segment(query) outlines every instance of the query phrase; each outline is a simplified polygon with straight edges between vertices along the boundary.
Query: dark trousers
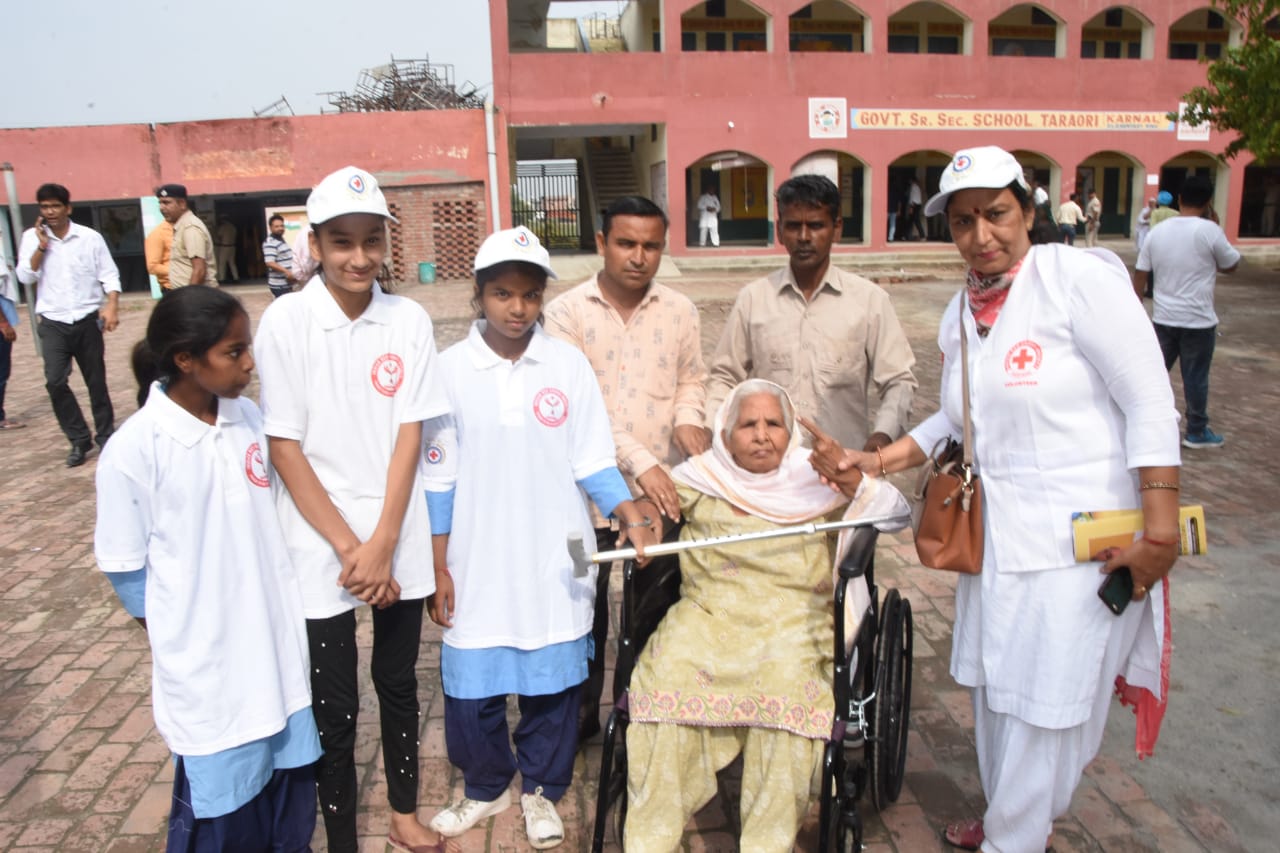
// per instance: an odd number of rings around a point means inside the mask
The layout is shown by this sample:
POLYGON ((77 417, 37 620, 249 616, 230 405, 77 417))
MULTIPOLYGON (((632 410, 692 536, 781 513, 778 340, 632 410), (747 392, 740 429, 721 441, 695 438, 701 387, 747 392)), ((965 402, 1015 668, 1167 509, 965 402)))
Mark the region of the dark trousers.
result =
POLYGON ((4 405, 7 383, 11 373, 11 365, 12 343, 0 336, 0 421, 6 420, 6 415, 4 405))
POLYGON ((275 771, 265 787, 251 800, 233 812, 213 818, 195 818, 191 804, 191 794, 183 760, 179 758, 176 766, 166 848, 166 853, 308 853, 316 821, 316 796, 313 765, 275 771))
POLYGON ((580 685, 576 685, 556 694, 518 697, 520 719, 513 736, 515 751, 513 755, 509 740, 505 695, 481 699, 461 699, 445 696, 445 731, 449 758, 464 774, 466 797, 480 801, 493 801, 507 789, 517 770, 522 774, 522 792, 531 794, 540 786, 546 799, 558 802, 571 783, 575 758, 580 685))
MULTIPOLYGON (((357 850, 357 825, 358 782, 354 759, 359 703, 357 675, 356 619, 354 610, 326 619, 306 620, 311 662, 312 703, 323 752, 316 774, 316 785, 330 852, 349 853, 357 850)), ((374 641, 371 659, 372 680, 379 699, 382 745, 389 804, 396 813, 411 814, 417 810, 419 709, 415 669, 421 636, 424 599, 401 601, 384 609, 372 608, 374 641)))
POLYGON ((103 335, 98 323, 99 316, 96 312, 71 324, 42 318, 37 327, 42 347, 47 391, 56 417, 62 430, 73 446, 89 448, 93 438, 69 383, 72 359, 74 360, 88 389, 98 445, 103 446, 114 430, 114 413, 106 382, 103 335))
POLYGON ((1074 245, 1076 234, 1076 226, 1062 222, 1059 226, 1059 232, 1062 238, 1062 242, 1068 245, 1074 245))
POLYGON ((1171 369, 1175 362, 1180 362, 1181 375, 1186 406, 1186 435, 1196 435, 1203 432, 1208 425, 1207 404, 1209 392, 1209 374, 1216 341, 1216 327, 1202 328, 1184 328, 1153 324, 1167 369, 1171 369))

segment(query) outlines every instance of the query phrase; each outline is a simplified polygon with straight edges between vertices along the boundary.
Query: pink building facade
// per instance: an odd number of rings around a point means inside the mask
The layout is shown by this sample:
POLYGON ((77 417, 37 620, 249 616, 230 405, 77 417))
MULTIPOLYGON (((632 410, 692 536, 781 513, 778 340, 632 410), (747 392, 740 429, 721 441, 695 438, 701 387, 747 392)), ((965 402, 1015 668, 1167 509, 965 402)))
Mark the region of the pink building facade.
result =
MULTIPOLYGON (((630 160, 636 189, 660 202, 672 217, 671 253, 775 253, 772 190, 796 171, 819 171, 838 181, 844 197, 844 250, 889 248, 890 209, 916 178, 927 198, 955 149, 992 143, 1013 150, 1047 189, 1054 209, 1069 193, 1097 190, 1104 205, 1103 236, 1130 236, 1143 202, 1163 188, 1175 192, 1187 173, 1205 173, 1216 181, 1215 207, 1231 239, 1274 239, 1276 212, 1266 215, 1268 189, 1280 178, 1279 164, 1255 163, 1248 153, 1226 164, 1216 158, 1229 138, 1170 122, 1182 94, 1205 81, 1204 59, 1241 38, 1239 22, 1223 19, 1202 0, 1133 0, 1122 5, 1102 0, 1045 0, 1031 5, 998 0, 902 3, 874 0, 632 1, 616 22, 583 22, 576 45, 544 19, 548 4, 537 0, 490 0, 495 102, 505 127, 510 158, 500 166, 507 184, 517 162, 579 156, 584 183, 592 183, 592 160, 604 149, 630 160), (694 202, 708 184, 717 187, 724 206, 721 249, 697 247, 694 202)), ((924 222, 929 239, 945 239, 945 222, 924 222)), ((896 237, 909 224, 895 217, 896 237)), ((605 194, 586 191, 587 205, 605 194)))

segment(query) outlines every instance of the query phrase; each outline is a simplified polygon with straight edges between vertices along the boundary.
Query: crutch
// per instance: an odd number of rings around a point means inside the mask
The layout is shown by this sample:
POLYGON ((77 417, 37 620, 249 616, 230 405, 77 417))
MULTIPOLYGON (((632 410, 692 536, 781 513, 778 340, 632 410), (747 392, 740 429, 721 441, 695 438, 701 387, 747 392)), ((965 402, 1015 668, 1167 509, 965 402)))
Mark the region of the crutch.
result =
MULTIPOLYGON (((901 524, 909 521, 909 515, 895 515, 817 523, 813 522, 748 533, 724 535, 700 540, 691 540, 657 544, 644 549, 646 557, 656 557, 706 547, 816 533, 884 524, 901 524)), ((587 575, 591 563, 607 563, 617 560, 633 559, 638 556, 635 548, 626 548, 587 554, 582 536, 576 533, 569 535, 567 544, 570 556, 573 561, 575 578, 587 575)))

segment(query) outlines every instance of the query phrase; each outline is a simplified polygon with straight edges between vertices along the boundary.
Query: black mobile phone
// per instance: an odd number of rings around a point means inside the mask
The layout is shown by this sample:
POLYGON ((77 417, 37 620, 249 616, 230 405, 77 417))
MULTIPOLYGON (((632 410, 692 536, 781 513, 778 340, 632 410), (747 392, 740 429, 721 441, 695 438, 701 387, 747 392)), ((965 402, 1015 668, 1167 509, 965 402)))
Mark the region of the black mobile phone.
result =
POLYGON ((1134 589, 1132 576, 1129 567, 1120 567, 1108 575, 1098 591, 1099 598, 1114 615, 1120 615, 1131 601, 1134 589))

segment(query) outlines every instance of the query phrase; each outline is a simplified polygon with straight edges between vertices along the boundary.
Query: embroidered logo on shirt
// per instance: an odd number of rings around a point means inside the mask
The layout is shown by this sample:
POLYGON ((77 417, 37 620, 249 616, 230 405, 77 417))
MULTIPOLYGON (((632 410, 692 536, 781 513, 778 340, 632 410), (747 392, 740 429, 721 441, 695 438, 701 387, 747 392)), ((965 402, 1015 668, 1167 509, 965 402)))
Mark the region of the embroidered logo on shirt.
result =
POLYGON ((442 463, 445 458, 445 453, 443 448, 439 444, 432 444, 428 445, 425 454, 426 461, 430 464, 436 465, 442 463))
POLYGON ((378 392, 389 397, 395 395, 403 380, 403 363, 400 357, 393 353, 388 353, 376 358, 371 373, 372 383, 378 392))
POLYGON ((563 392, 554 388, 544 388, 536 394, 533 403, 533 411, 536 418, 543 424, 550 427, 558 427, 566 421, 568 413, 568 402, 563 392))
POLYGON ((256 486, 264 488, 269 486, 268 474, 263 454, 259 444, 255 441, 247 450, 245 456, 245 472, 248 480, 256 486))
POLYGON ((1035 341, 1025 340, 1014 345, 1007 353, 1004 360, 1004 368, 1009 375, 1016 379, 1025 379, 1032 376, 1040 369, 1043 356, 1042 349, 1035 341))

